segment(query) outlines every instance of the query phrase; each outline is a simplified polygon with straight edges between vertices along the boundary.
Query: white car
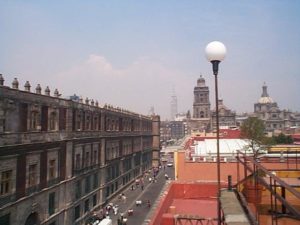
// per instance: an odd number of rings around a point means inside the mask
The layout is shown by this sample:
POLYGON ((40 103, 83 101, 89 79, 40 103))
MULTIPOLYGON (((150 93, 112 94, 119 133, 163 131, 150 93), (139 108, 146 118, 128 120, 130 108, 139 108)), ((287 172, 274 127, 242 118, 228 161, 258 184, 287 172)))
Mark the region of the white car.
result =
POLYGON ((169 167, 173 167, 173 163, 167 163, 168 168, 169 167))

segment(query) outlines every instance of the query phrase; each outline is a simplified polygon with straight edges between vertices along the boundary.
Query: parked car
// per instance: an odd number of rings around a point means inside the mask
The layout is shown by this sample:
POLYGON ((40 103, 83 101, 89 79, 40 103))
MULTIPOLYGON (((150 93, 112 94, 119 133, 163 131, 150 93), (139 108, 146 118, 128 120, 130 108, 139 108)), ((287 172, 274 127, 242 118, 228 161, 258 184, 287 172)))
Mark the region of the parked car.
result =
POLYGON ((173 163, 167 163, 168 168, 169 167, 173 167, 173 163))

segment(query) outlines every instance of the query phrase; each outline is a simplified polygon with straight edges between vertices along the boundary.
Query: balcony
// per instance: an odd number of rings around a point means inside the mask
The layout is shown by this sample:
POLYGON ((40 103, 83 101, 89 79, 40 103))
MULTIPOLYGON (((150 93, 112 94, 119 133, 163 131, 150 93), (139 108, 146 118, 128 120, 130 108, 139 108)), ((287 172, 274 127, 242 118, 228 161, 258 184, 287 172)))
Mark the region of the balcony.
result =
POLYGON ((126 136, 130 137, 140 135, 145 135, 147 136, 152 134, 148 131, 143 132, 141 131, 135 132, 109 131, 111 132, 106 131, 94 130, 86 130, 82 131, 78 130, 79 131, 39 131, 17 132, 10 132, 0 133, 0 146, 18 144, 26 144, 44 142, 50 142, 70 139, 79 138, 89 138, 93 137, 97 138, 102 137, 114 137, 121 136, 126 137, 126 136))

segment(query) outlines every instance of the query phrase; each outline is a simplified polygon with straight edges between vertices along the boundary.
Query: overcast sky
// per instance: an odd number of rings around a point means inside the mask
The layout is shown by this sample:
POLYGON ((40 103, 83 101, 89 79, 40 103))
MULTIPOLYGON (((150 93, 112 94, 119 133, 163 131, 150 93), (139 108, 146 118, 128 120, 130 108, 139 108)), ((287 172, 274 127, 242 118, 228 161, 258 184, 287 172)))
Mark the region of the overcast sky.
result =
POLYGON ((178 112, 185 112, 192 109, 193 99, 193 89, 201 73, 210 89, 211 104, 214 109, 214 82, 210 64, 204 56, 204 49, 209 42, 216 40, 222 41, 227 46, 227 56, 220 65, 219 80, 219 97, 223 99, 226 106, 237 112, 253 112, 253 106, 261 96, 263 81, 267 84, 269 94, 281 109, 300 110, 300 1, 295 0, 219 1, 142 0, 136 1, 122 0, 116 1, 110 0, 62 1, 4 1, 0 1, 0 71, 3 75, 6 85, 10 86, 14 77, 18 78, 22 90, 27 79, 31 84, 33 90, 39 82, 43 89, 48 85, 52 94, 56 87, 64 96, 78 95, 98 100, 100 105, 109 104, 147 115, 151 107, 164 119, 169 118, 171 97, 174 88, 178 101, 178 112))

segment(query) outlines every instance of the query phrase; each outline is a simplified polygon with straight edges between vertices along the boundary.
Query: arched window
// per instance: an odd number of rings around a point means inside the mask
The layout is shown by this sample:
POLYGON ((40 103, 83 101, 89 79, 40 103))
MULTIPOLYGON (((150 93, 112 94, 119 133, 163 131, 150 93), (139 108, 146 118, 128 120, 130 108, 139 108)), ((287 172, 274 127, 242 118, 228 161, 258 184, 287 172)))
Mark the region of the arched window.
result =
POLYGON ((25 223, 25 225, 38 225, 40 224, 38 216, 39 215, 35 212, 34 212, 30 214, 27 219, 25 223))
POLYGON ((202 110, 200 113, 200 118, 204 118, 204 112, 202 110))

